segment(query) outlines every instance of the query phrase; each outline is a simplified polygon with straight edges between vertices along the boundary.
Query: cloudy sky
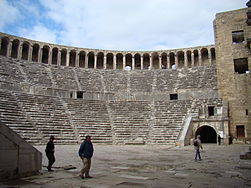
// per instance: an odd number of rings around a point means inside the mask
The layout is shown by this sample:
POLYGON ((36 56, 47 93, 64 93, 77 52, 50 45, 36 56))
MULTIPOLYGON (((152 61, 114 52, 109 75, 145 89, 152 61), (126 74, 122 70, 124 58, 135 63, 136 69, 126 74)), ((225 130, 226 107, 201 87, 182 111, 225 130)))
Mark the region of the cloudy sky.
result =
POLYGON ((10 34, 35 40, 78 47, 87 48, 118 50, 153 50, 183 48, 214 44, 213 21, 216 13, 236 9, 245 8, 247 0, 0 0, 0 32, 4 32, 10 34))

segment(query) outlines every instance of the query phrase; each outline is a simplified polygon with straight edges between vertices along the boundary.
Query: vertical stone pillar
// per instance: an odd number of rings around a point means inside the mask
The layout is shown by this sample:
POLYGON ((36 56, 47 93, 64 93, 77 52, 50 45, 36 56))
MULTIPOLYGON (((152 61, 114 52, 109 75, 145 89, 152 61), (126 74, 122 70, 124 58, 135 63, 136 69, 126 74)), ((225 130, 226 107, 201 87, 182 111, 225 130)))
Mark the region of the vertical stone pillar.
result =
POLYGON ((208 50, 208 57, 209 65, 210 65, 214 64, 212 62, 212 54, 210 50, 208 50))
POLYGON ((132 58, 132 70, 135 70, 135 59, 133 55, 132 58))
POLYGON ((107 67, 107 54, 104 54, 104 62, 103 60, 104 64, 104 69, 108 68, 107 67))
POLYGON ((79 51, 76 51, 76 65, 75 63, 76 67, 79 67, 79 51))
POLYGON ((203 65, 202 64, 202 57, 201 50, 198 50, 199 62, 199 66, 203 65))
POLYGON ((11 40, 8 44, 7 48, 7 52, 6 56, 9 57, 11 56, 12 46, 12 42, 11 40))
POLYGON ((178 66, 178 54, 176 52, 175 57, 175 67, 177 70, 178 66))
POLYGON ((58 50, 57 59, 57 65, 61 65, 61 50, 58 50))
POLYGON ((88 63, 89 57, 87 52, 85 55, 85 68, 88 68, 88 63))
POLYGON ((48 64, 51 65, 52 63, 52 50, 53 49, 49 48, 48 59, 48 64))
POLYGON ((38 63, 41 63, 42 61, 42 55, 43 51, 42 48, 39 47, 38 52, 38 63))
POLYGON ((32 60, 32 47, 33 46, 29 45, 28 54, 28 61, 31 62, 32 60))
POLYGON ((149 57, 150 63, 150 70, 154 69, 153 68, 153 65, 152 56, 150 53, 149 57))
POLYGON ((192 51, 191 54, 191 67, 194 67, 195 63, 194 57, 194 53, 192 51))
POLYGON ((115 54, 113 57, 113 69, 116 70, 117 64, 117 59, 115 54))
POLYGON ((159 69, 162 69, 162 64, 161 59, 162 61, 161 54, 159 57, 159 69))
POLYGON ((97 54, 94 54, 94 69, 97 69, 97 54))
POLYGON ((188 65, 188 61, 187 54, 188 53, 184 52, 184 65, 187 69, 188 65))
POLYGON ((125 55, 123 55, 123 70, 125 70, 125 69, 126 61, 125 63, 126 59, 125 55))
POLYGON ((170 69, 170 57, 168 53, 167 56, 167 69, 170 69))
POLYGON ((70 55, 70 51, 67 50, 66 55, 66 66, 69 66, 69 61, 70 55))
POLYGON ((22 55, 23 43, 20 42, 20 43, 18 51, 18 59, 22 59, 22 55))
POLYGON ((143 56, 141 54, 140 58, 141 62, 140 61, 141 65, 141 70, 143 70, 143 56))

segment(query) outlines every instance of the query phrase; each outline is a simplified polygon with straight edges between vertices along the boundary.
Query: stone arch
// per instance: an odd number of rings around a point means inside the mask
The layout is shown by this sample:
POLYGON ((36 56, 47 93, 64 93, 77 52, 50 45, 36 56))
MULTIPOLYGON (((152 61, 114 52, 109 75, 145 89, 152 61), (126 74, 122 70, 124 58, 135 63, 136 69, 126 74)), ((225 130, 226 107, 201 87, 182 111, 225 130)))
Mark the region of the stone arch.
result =
POLYGON ((125 57, 126 63, 125 64, 126 68, 127 66, 131 67, 132 70, 132 54, 126 54, 125 57))
POLYGON ((85 66, 85 58, 86 54, 85 51, 80 51, 79 56, 79 67, 80 67, 84 68, 85 66))
POLYGON ((113 69, 113 62, 114 64, 113 59, 114 55, 112 53, 108 53, 107 56, 106 69, 113 69))
POLYGON ((207 125, 204 125, 200 127, 196 130, 195 136, 200 135, 201 137, 202 144, 203 143, 217 143, 217 134, 216 130, 212 127, 207 125))
POLYGON ((66 66, 67 52, 67 51, 65 48, 61 50, 61 58, 60 63, 61 61, 60 65, 65 66, 66 66))
POLYGON ((150 65, 150 57, 148 53, 144 53, 146 54, 143 54, 143 69, 149 69, 150 65))
POLYGON ((18 39, 14 39, 12 42, 11 57, 16 58, 18 58, 18 56, 20 41, 18 39))
POLYGON ((28 60, 29 52, 30 45, 29 42, 25 41, 24 43, 23 41, 22 48, 22 54, 21 59, 28 60))
POLYGON ((40 46, 38 44, 34 44, 32 48, 32 61, 37 62, 39 61, 39 52, 40 46))
POLYGON ((203 65, 208 65, 209 63, 209 58, 208 49, 206 48, 202 48, 201 50, 202 64, 203 65))
POLYGON ((56 47, 55 46, 52 50, 52 65, 57 65, 58 57, 58 48, 56 47))
POLYGON ((178 59, 177 57, 178 61, 177 64, 178 68, 183 68, 185 63, 184 64, 185 60, 184 53, 183 51, 178 51, 177 53, 178 59))
POLYGON ((135 63, 135 69, 136 69, 140 70, 141 68, 141 57, 139 53, 137 53, 134 55, 135 63))
POLYGON ((118 53, 117 55, 116 53, 116 62, 117 60, 116 64, 117 62, 116 68, 119 69, 123 69, 123 54, 122 53, 118 53))
POLYGON ((211 60, 212 64, 216 64, 216 59, 215 48, 211 48, 210 50, 211 56, 211 60))
POLYGON ((71 50, 69 56, 69 66, 74 67, 76 66, 76 51, 75 50, 71 50))
POLYGON ((169 55, 170 68, 171 67, 174 65, 175 65, 175 55, 172 51, 169 55))
POLYGON ((168 66, 167 61, 167 57, 168 59, 167 53, 162 53, 161 56, 161 68, 163 69, 167 69, 168 66))
POLYGON ((7 56, 8 52, 9 42, 9 38, 7 37, 3 37, 1 40, 1 46, 0 55, 7 56))
POLYGON ((187 67, 190 68, 192 67, 192 52, 190 50, 186 52, 187 60, 187 67))
POLYGON ((42 63, 48 64, 49 63, 49 59, 50 47, 48 45, 44 45, 46 46, 43 46, 42 51, 42 63))
POLYGON ((88 68, 94 68, 94 52, 89 52, 88 55, 88 68))
POLYGON ((194 66, 199 66, 199 54, 198 50, 195 50, 193 51, 194 55, 194 66))
POLYGON ((154 52, 154 54, 153 52, 151 56, 152 60, 152 69, 159 69, 159 62, 160 64, 159 59, 159 54, 156 52, 154 52))
POLYGON ((104 67, 104 53, 103 52, 99 52, 97 55, 97 69, 103 69, 104 67))

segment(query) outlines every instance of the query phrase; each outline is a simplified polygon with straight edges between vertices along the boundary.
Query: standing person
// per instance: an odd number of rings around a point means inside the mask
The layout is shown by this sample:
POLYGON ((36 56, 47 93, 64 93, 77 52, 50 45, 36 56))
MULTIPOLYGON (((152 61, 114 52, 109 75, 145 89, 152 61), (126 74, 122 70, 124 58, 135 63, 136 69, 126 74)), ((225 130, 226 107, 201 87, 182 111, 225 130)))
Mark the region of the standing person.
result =
POLYGON ((54 143, 55 137, 53 136, 51 136, 49 141, 46 146, 45 153, 46 151, 46 155, 48 159, 48 168, 47 166, 48 171, 54 171, 51 169, 53 164, 54 164, 55 160, 54 151, 55 153, 55 148, 54 143))
POLYGON ((91 136, 87 135, 85 140, 81 143, 79 150, 79 155, 83 162, 83 169, 82 167, 80 176, 82 179, 85 178, 92 178, 89 174, 90 169, 91 165, 91 159, 93 155, 94 150, 93 145, 91 141, 91 136))
POLYGON ((200 161, 201 159, 200 152, 200 148, 203 149, 200 138, 200 135, 197 135, 197 139, 195 139, 193 143, 195 151, 196 151, 195 156, 195 160, 197 160, 197 157, 200 161))
POLYGON ((219 133, 218 136, 218 144, 221 145, 221 137, 219 133))

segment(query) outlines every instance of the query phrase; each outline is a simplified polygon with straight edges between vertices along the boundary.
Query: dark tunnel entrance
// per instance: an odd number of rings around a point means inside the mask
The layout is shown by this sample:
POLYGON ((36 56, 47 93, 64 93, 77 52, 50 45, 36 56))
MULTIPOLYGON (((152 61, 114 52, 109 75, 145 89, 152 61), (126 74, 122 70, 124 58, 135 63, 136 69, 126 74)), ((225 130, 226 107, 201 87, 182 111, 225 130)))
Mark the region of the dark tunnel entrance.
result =
POLYGON ((198 134, 199 135, 201 136, 201 142, 204 143, 217 143, 217 136, 216 132, 212 127, 208 126, 203 126, 199 128, 198 128, 195 135, 196 135, 196 138, 198 134))

